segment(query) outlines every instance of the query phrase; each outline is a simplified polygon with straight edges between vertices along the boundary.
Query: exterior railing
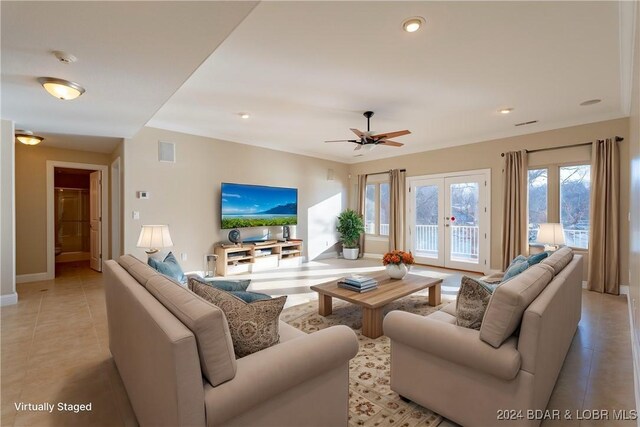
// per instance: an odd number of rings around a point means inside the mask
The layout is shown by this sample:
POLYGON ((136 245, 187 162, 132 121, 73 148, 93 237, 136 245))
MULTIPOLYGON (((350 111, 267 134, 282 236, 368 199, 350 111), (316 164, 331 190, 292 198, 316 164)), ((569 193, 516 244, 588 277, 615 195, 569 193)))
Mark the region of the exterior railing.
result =
MULTIPOLYGON (((479 227, 475 226, 462 226, 452 225, 449 227, 451 234, 450 244, 451 246, 451 257, 462 259, 478 259, 479 241, 479 227)), ((423 252, 437 254, 438 250, 438 225, 417 225, 415 229, 415 244, 416 252, 423 252)))

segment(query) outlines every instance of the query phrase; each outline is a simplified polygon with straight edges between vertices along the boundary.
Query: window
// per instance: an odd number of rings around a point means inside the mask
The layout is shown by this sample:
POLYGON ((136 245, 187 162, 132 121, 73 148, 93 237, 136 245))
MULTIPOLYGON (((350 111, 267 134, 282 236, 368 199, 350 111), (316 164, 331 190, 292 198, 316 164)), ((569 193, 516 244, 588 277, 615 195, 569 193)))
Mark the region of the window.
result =
POLYGON ((528 171, 528 196, 529 200, 528 205, 528 230, 529 242, 531 243, 536 241, 538 231, 540 223, 547 223, 548 197, 548 169, 533 169, 528 171))
POLYGON ((560 222, 564 228, 565 243, 567 246, 588 249, 589 234, 590 186, 590 165, 578 165, 576 166, 564 166, 559 168, 560 196, 560 222))
POLYGON ((389 236, 389 224, 390 190, 388 182, 375 182, 366 184, 365 199, 365 234, 375 236, 389 236))
POLYGON ((376 228, 376 184, 366 184, 365 203, 365 213, 364 217, 365 223, 365 234, 375 234, 376 228))
POLYGON ((380 220, 379 231, 379 235, 384 236, 388 236, 389 234, 390 212, 389 214, 390 204, 390 194, 389 183, 379 183, 380 207, 379 216, 380 220))

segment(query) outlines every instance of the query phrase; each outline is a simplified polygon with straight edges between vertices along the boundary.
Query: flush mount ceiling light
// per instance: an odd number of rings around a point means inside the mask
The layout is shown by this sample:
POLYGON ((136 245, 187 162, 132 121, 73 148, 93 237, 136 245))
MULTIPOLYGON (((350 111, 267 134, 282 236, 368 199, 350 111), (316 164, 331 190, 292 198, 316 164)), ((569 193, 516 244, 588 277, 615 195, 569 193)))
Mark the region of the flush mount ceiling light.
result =
POLYGON ((45 139, 39 136, 34 135, 33 132, 21 130, 17 130, 15 134, 16 139, 20 142, 26 145, 37 145, 45 139))
POLYGON ((239 116, 243 119, 249 119, 250 117, 251 116, 247 113, 239 113, 239 116))
POLYGON ((507 114, 511 113, 514 109, 515 108, 504 108, 497 111, 502 114, 507 114))
POLYGON ((82 95, 86 91, 83 87, 76 83, 62 79, 47 77, 42 77, 37 80, 49 94, 59 99, 66 100, 72 100, 82 95))
POLYGON ((601 102, 601 99, 590 99, 592 100, 587 100, 583 102, 580 103, 580 106, 587 106, 596 104, 601 102))
POLYGON ((403 21, 402 27, 404 31, 411 33, 418 31, 425 22, 425 19, 421 17, 417 16, 416 17, 412 17, 407 19, 403 21))

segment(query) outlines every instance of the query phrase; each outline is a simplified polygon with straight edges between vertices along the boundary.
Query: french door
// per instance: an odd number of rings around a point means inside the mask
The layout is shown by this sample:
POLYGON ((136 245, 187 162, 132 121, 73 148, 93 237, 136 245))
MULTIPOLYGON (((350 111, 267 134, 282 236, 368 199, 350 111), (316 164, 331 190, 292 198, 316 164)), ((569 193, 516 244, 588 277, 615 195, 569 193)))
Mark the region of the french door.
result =
POLYGON ((408 190, 407 204, 408 220, 407 236, 408 246, 413 253, 417 263, 456 269, 483 272, 488 271, 489 243, 489 189, 488 184, 490 177, 488 172, 477 173, 408 178, 407 182, 408 190))

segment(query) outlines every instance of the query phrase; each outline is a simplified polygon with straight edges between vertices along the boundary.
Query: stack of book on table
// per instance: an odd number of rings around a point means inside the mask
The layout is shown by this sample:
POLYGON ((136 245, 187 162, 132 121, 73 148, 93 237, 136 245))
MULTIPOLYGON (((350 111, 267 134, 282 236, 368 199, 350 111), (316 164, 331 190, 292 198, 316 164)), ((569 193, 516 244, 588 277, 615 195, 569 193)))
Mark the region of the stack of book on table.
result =
POLYGON ((338 287, 358 292, 366 292, 374 290, 378 288, 378 283, 375 279, 368 277, 360 275, 353 275, 344 278, 338 282, 338 287))

